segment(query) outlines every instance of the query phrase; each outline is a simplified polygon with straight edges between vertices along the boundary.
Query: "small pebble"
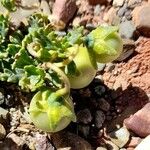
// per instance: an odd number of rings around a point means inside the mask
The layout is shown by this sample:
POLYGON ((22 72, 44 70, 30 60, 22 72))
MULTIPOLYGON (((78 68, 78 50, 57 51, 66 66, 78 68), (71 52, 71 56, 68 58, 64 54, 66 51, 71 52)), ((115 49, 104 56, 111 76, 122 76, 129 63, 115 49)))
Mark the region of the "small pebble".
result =
POLYGON ((81 111, 77 112, 77 122, 80 122, 86 124, 90 123, 92 121, 92 117, 91 113, 89 109, 85 109, 83 110, 79 110, 81 111))
POLYGON ((96 110, 95 117, 95 125, 97 128, 101 128, 102 127, 105 120, 105 115, 102 111, 98 110, 97 112, 96 110))
POLYGON ((1 123, 0 126, 0 140, 3 140, 6 135, 6 131, 3 125, 1 123))

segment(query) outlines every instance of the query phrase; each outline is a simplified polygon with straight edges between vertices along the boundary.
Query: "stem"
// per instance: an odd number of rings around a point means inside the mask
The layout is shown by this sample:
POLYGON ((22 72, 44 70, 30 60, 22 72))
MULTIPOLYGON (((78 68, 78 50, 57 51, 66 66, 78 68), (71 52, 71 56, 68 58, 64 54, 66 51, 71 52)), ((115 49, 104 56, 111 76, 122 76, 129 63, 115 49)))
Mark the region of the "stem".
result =
POLYGON ((35 43, 31 43, 27 45, 28 52, 33 56, 36 57, 38 57, 37 53, 34 49, 33 51, 33 45, 34 47, 35 43))
POLYGON ((67 65, 74 59, 77 54, 79 50, 79 49, 78 45, 76 45, 72 48, 74 48, 73 52, 71 53, 69 57, 62 62, 56 63, 53 64, 58 67, 62 67, 67 65))
POLYGON ((50 68, 51 69, 57 73, 62 79, 62 80, 64 83, 64 88, 60 89, 56 91, 56 94, 58 94, 58 96, 62 96, 69 93, 70 89, 70 83, 67 77, 62 70, 55 65, 49 62, 45 63, 43 63, 42 66, 43 68, 48 69, 50 68))

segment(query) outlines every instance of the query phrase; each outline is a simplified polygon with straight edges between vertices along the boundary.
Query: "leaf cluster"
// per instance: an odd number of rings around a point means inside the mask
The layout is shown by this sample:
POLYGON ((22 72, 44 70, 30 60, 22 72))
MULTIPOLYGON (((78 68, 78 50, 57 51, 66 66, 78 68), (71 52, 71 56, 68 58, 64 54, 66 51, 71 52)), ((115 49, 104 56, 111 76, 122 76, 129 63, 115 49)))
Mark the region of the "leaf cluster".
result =
MULTIPOLYGON (((10 25, 10 19, 8 15, 0 14, 0 80, 3 81, 15 83, 23 90, 27 92, 35 92, 35 94, 31 101, 29 112, 33 123, 42 130, 52 132, 56 132, 66 127, 71 121, 75 121, 75 116, 73 104, 70 95, 70 88, 78 89, 89 85, 96 75, 97 62, 106 62, 114 60, 122 50, 122 42, 116 31, 117 31, 116 27, 99 27, 91 32, 87 35, 83 35, 83 27, 74 28, 66 33, 65 35, 61 36, 56 32, 54 27, 51 24, 47 16, 40 13, 36 13, 27 18, 27 24, 23 28, 13 29, 10 25), (41 119, 45 121, 45 123, 41 123, 41 119)), ((2 0, 3 5, 13 11, 14 9, 14 1, 6 1, 2 0)))

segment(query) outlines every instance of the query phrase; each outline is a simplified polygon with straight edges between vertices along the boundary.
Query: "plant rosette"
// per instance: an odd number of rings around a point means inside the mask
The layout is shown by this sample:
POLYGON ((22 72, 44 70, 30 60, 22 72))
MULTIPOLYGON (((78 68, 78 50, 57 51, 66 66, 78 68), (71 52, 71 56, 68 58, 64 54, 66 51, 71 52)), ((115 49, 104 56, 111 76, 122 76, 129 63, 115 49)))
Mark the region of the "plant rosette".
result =
MULTIPOLYGON (((61 36, 56 33, 47 16, 37 13, 30 16, 27 20, 28 24, 24 26, 24 29, 21 28, 17 29, 11 28, 10 17, 7 15, 0 14, 0 55, 0 80, 2 81, 14 83, 20 87, 22 91, 36 93, 31 100, 29 110, 30 117, 37 128, 47 132, 57 132, 67 127, 71 121, 76 121, 76 116, 74 110, 74 106, 70 94, 70 89, 80 89, 89 85, 93 80, 97 71, 97 62, 104 63, 110 62, 116 59, 120 54, 122 50, 122 41, 117 32, 117 28, 110 26, 105 27, 101 26, 91 32, 87 35, 83 35, 83 27, 74 28, 66 33, 66 35, 61 36)), ((2 2, 5 7, 11 11, 15 10, 15 5, 14 0, 10 1, 3 0, 2 2)))

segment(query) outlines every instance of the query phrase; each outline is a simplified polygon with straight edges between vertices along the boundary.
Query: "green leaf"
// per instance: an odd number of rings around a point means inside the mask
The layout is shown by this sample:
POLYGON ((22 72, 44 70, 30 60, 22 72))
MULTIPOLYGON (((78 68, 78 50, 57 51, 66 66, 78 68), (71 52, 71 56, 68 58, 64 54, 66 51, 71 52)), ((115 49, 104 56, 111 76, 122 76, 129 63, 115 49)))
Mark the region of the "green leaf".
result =
POLYGON ((77 70, 76 65, 74 61, 72 61, 66 66, 65 71, 65 73, 70 76, 76 75, 78 71, 77 70))
POLYGON ((14 71, 7 69, 4 68, 4 72, 2 72, 4 73, 0 72, 0 79, 1 81, 5 81, 13 83, 17 83, 22 76, 24 75, 24 71, 21 69, 16 68, 15 71, 14 71))
POLYGON ((7 50, 6 49, 6 45, 5 47, 3 43, 3 46, 1 43, 0 48, 0 59, 2 59, 7 58, 8 54, 7 50))
POLYGON ((50 69, 49 68, 46 74, 46 77, 45 78, 48 83, 48 85, 54 88, 55 89, 61 88, 62 86, 62 82, 60 78, 57 73, 53 71, 50 69))
POLYGON ((15 54, 18 53, 21 48, 21 46, 16 44, 8 44, 8 46, 6 50, 9 55, 13 56, 17 55, 15 54))
POLYGON ((40 28, 39 30, 35 31, 32 32, 27 35, 24 39, 22 43, 23 47, 25 47, 31 55, 39 59, 40 61, 45 62, 49 61, 52 62, 59 62, 64 60, 62 59, 66 59, 66 56, 65 51, 67 50, 62 48, 61 39, 58 38, 49 26, 45 28, 40 28))
POLYGON ((15 61, 12 65, 13 70, 15 68, 23 68, 28 65, 32 64, 33 65, 37 64, 36 63, 34 59, 31 59, 33 58, 29 56, 27 52, 23 47, 21 50, 20 48, 20 50, 15 56, 15 61))
POLYGON ((29 28, 28 27, 29 32, 32 32, 37 30, 41 27, 46 27, 44 26, 48 25, 49 21, 48 18, 49 17, 45 15, 40 13, 36 13, 32 15, 28 18, 29 28))
POLYGON ((25 73, 25 75, 20 79, 19 84, 21 87, 23 89, 27 91, 32 91, 32 92, 38 89, 43 86, 44 86, 44 83, 45 73, 43 69, 36 67, 32 65, 28 65, 30 66, 26 66, 24 67, 25 73))
POLYGON ((69 32, 68 32, 67 36, 67 40, 69 44, 73 46, 75 44, 80 44, 82 42, 83 32, 83 27, 77 27, 79 28, 75 28, 69 32))
POLYGON ((4 16, 3 14, 0 14, 0 44, 4 42, 9 29, 9 19, 8 15, 4 16))
POLYGON ((16 11, 15 0, 1 0, 1 4, 7 9, 10 11, 16 11))
POLYGON ((21 45, 22 41, 24 37, 20 30, 17 30, 14 32, 10 35, 9 34, 9 39, 12 44, 16 44, 21 45))

